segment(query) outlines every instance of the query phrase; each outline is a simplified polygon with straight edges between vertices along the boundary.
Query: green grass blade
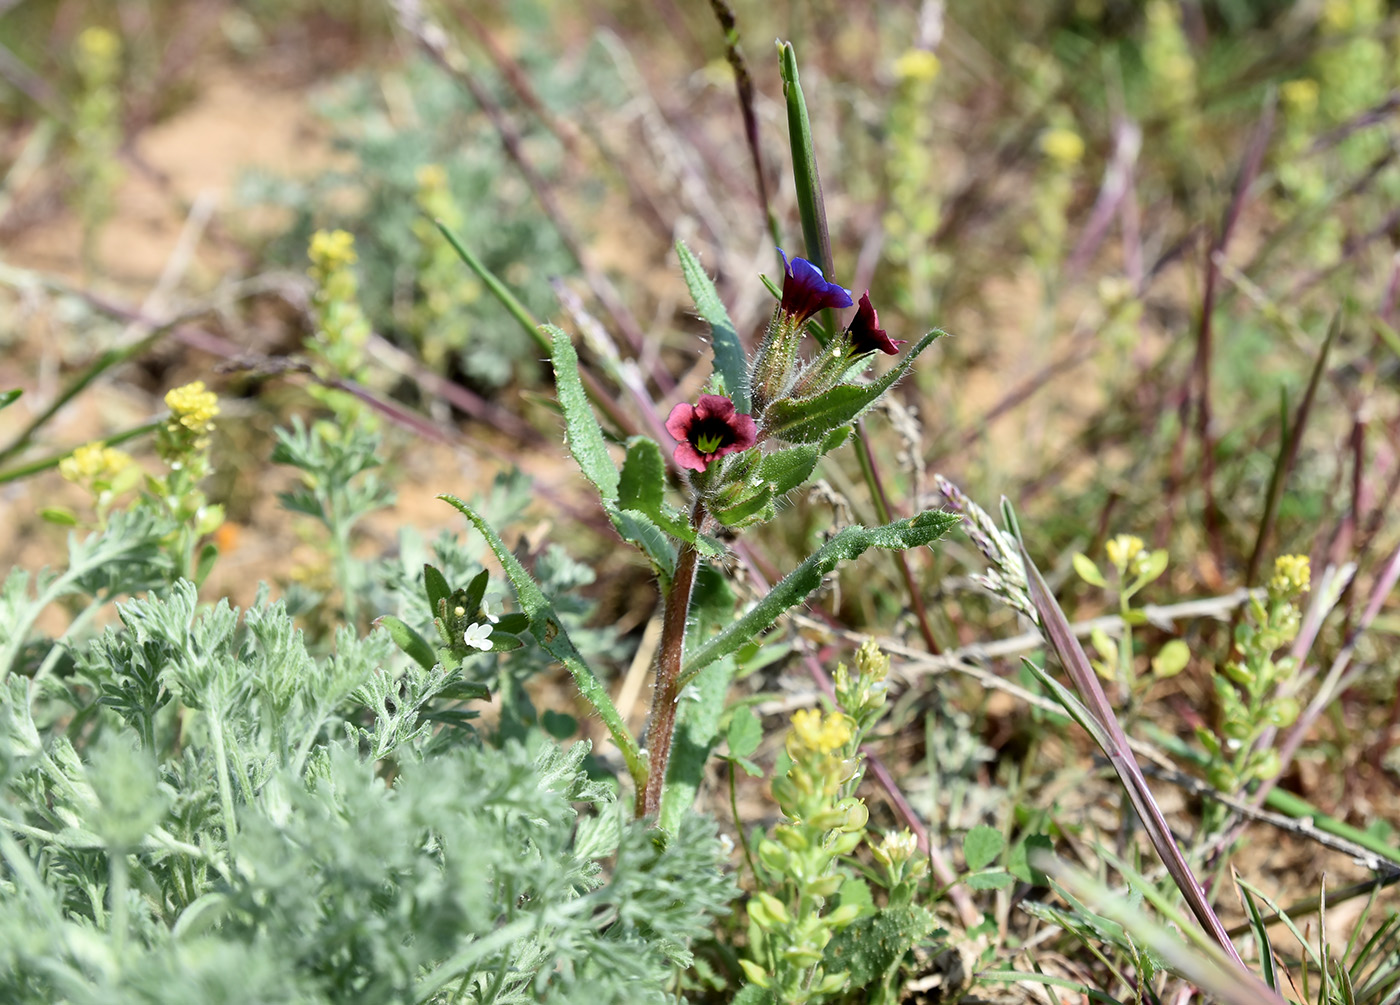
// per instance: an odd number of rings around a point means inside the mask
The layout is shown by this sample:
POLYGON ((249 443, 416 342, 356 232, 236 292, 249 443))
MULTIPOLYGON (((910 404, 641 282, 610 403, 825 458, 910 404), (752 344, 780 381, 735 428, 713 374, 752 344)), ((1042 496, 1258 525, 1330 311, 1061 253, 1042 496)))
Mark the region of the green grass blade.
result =
POLYGON ((779 46, 781 75, 783 82, 797 199, 807 257, 819 265, 828 280, 833 276, 833 264, 820 179, 815 156, 810 121, 800 82, 794 48, 790 42, 780 42, 779 46))
POLYGON ((439 220, 433 220, 434 224, 458 255, 476 274, 487 288, 516 320, 529 337, 546 352, 550 352, 549 342, 539 329, 539 325, 528 310, 500 280, 439 220))

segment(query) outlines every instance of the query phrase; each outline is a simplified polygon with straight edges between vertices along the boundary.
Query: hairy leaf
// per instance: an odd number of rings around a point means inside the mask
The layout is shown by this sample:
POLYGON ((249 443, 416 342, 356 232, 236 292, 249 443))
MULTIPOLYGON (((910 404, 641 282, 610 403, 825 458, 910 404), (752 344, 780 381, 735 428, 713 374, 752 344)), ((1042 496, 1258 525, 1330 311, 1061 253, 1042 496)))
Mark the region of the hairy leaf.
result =
POLYGON ((928 544, 941 536, 958 523, 959 516, 941 511, 928 511, 917 516, 874 528, 855 526, 845 528, 790 573, 750 610, 723 631, 691 653, 684 662, 680 680, 688 681, 701 669, 718 659, 735 652, 774 623, 783 613, 800 603, 820 586, 824 576, 843 562, 856 558, 872 547, 893 550, 902 550, 928 544))
POLYGON ((733 323, 724 306, 713 283, 695 255, 683 242, 678 241, 676 247, 683 274, 699 314, 711 327, 715 369, 723 379, 726 394, 734 401, 738 412, 746 414, 751 410, 746 357, 733 323))

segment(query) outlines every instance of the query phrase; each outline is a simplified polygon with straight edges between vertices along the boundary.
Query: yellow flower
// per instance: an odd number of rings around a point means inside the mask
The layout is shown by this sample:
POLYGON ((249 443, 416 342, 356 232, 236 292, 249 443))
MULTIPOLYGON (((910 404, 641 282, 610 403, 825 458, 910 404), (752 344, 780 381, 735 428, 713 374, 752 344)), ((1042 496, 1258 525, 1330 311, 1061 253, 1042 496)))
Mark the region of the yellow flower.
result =
POLYGON ((894 72, 900 80, 911 80, 921 82, 930 82, 938 77, 942 64, 933 52, 922 49, 911 49, 902 54, 894 63, 894 72))
POLYGON ((105 27, 91 26, 82 31, 77 38, 76 43, 77 57, 86 67, 97 70, 100 75, 110 75, 121 53, 121 40, 115 33, 105 27), (110 71, 105 74, 101 71, 110 71))
POLYGON ((1136 536, 1123 534, 1115 537, 1106 544, 1105 549, 1111 563, 1120 570, 1126 570, 1135 557, 1143 551, 1145 546, 1143 541, 1136 536))
POLYGON ((212 419, 220 412, 216 394, 207 390, 203 381, 195 381, 186 385, 170 390, 165 397, 165 402, 171 411, 171 432, 176 431, 174 427, 179 426, 197 434, 209 432, 212 428, 212 419))
POLYGON ((1085 151, 1084 140, 1072 129, 1060 127, 1047 130, 1040 136, 1040 149, 1044 154, 1063 167, 1072 167, 1081 161, 1085 151))
POLYGON ((60 474, 67 480, 74 483, 104 481, 109 482, 134 462, 132 456, 119 449, 104 446, 99 440, 76 448, 70 456, 62 460, 59 465, 60 474))
POLYGON ((358 258, 354 246, 354 236, 346 231, 337 229, 333 231, 318 230, 313 236, 309 248, 309 255, 314 267, 325 273, 329 273, 357 262, 358 258))
POLYGON ((852 736, 851 720, 840 712, 832 712, 825 715, 817 709, 801 709, 794 713, 791 722, 792 731, 789 740, 789 754, 795 762, 803 759, 798 754, 809 752, 823 756, 839 751, 849 742, 852 736))
POLYGON ((1310 561, 1308 557, 1300 555, 1284 555, 1276 559, 1274 573, 1269 584, 1269 592, 1286 597, 1306 592, 1310 585, 1310 561))
POLYGON ((1302 117, 1310 116, 1317 108, 1319 97, 1319 86, 1317 80, 1302 78, 1286 82, 1280 86, 1280 95, 1285 105, 1289 110, 1302 117))

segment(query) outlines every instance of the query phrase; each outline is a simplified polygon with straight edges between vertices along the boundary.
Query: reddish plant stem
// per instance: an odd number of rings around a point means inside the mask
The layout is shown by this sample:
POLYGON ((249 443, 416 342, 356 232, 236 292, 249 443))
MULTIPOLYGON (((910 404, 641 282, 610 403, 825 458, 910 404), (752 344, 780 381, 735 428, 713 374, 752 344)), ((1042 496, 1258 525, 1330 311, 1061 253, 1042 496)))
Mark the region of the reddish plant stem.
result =
MULTIPOLYGON (((651 717, 646 742, 648 769, 646 783, 637 794, 635 812, 637 818, 655 818, 659 813, 675 728, 680 687, 679 682, 690 603, 698 567, 698 550, 694 545, 682 542, 678 555, 676 569, 664 603, 661 639, 659 643, 651 717)), ((692 512, 692 525, 698 530, 704 520, 705 512, 702 502, 698 499, 692 512)))

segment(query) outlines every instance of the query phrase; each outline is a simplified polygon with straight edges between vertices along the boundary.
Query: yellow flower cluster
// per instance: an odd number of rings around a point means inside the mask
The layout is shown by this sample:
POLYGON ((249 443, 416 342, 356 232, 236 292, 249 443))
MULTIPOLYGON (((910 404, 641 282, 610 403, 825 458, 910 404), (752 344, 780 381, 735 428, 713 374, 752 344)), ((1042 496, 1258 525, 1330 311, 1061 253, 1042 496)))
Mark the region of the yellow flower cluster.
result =
POLYGON ((76 448, 71 455, 59 462, 59 470, 62 477, 73 483, 86 483, 109 482, 133 463, 131 455, 119 449, 105 446, 100 442, 94 442, 76 448))
POLYGON ((120 38, 108 28, 92 26, 83 30, 76 39, 74 57, 79 71, 90 86, 101 86, 112 81, 118 74, 122 47, 120 38))
POLYGON ((800 709, 791 718, 791 730, 787 742, 788 755, 797 763, 814 756, 826 756, 841 750, 848 744, 852 737, 851 720, 840 712, 823 713, 815 709, 800 709))
POLYGON ((1306 592, 1310 585, 1310 561, 1308 557, 1300 555, 1284 555, 1276 559, 1274 573, 1269 584, 1269 593, 1284 597, 1291 597, 1306 592))
POLYGON ((313 236, 309 248, 308 254, 315 270, 320 270, 322 276, 358 262, 358 258, 354 245, 354 236, 346 231, 337 229, 333 231, 318 230, 313 236))
POLYGON ((941 64, 938 58, 933 52, 923 49, 911 49, 902 54, 894 63, 895 76, 902 81, 906 80, 929 82, 937 78, 941 69, 941 64))
POLYGON ((212 419, 219 414, 218 399, 215 393, 207 390, 203 381, 195 381, 169 391, 164 400, 171 413, 171 422, 197 434, 212 432, 212 419))
POLYGON ((1042 153, 1061 166, 1067 168, 1072 167, 1081 161, 1085 152, 1085 143, 1078 133, 1071 129, 1063 127, 1050 128, 1041 135, 1039 143, 1042 153))
MULTIPOLYGON (((172 413, 157 436, 156 447, 158 455, 175 470, 186 469, 209 444, 209 434, 213 429, 212 419, 219 414, 218 399, 214 393, 207 390, 203 381, 195 381, 169 391, 165 397, 165 403, 172 413)), ((195 478, 203 477, 202 468, 195 478)))
POLYGON ((1142 539, 1134 535, 1120 534, 1107 542, 1105 549, 1110 562, 1120 570, 1126 570, 1136 557, 1143 552, 1145 545, 1142 539))

